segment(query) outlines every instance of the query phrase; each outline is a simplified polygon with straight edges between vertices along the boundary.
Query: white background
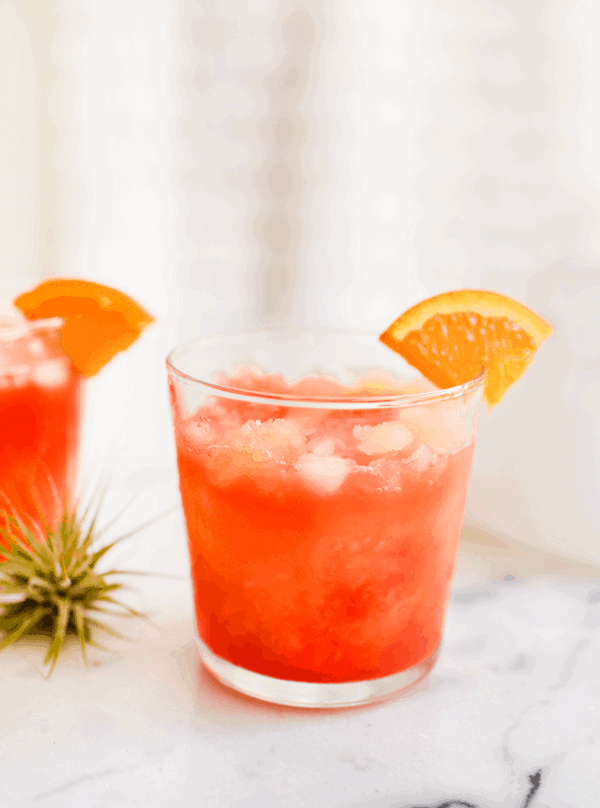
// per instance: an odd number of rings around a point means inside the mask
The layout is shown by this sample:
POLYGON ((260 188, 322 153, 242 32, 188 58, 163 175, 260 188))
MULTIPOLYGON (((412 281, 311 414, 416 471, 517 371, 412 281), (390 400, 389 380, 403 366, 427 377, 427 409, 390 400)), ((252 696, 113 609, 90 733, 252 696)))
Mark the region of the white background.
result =
POLYGON ((163 359, 171 344, 196 334, 269 323, 317 323, 383 330, 401 311, 426 295, 453 288, 484 286, 516 297, 550 319, 556 331, 527 374, 483 423, 469 499, 469 519, 480 526, 540 546, 600 562, 600 108, 597 4, 592 0, 163 0, 0 0, 0 298, 7 299, 45 274, 80 275, 119 286, 141 300, 160 320, 132 350, 120 356, 91 384, 85 462, 93 469, 114 445, 124 470, 151 469, 168 476, 173 469, 163 359))

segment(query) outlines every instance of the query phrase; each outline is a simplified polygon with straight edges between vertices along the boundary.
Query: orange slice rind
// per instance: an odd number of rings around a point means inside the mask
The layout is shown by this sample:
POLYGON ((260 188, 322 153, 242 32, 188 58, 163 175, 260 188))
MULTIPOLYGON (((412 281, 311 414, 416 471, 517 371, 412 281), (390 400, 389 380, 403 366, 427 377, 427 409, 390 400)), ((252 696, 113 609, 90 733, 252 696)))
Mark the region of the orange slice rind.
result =
POLYGON ((514 299, 494 292, 481 290, 462 290, 443 293, 416 304, 394 321, 380 337, 381 341, 396 352, 441 389, 463 384, 474 379, 485 369, 484 397, 490 407, 497 404, 511 385, 521 376, 542 344, 552 334, 552 327, 539 315, 514 299))
POLYGON ((18 296, 13 303, 27 319, 32 320, 59 317, 63 319, 62 342, 64 350, 71 358, 75 367, 86 376, 93 376, 119 352, 127 349, 155 319, 128 295, 113 288, 91 281, 72 278, 48 278, 33 289, 18 296))

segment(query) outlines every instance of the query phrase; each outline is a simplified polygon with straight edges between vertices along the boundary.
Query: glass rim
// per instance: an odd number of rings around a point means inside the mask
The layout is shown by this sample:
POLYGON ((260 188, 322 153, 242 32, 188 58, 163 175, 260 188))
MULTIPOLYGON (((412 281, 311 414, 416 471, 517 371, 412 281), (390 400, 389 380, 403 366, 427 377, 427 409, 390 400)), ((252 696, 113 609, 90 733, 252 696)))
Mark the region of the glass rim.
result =
POLYGON ((273 334, 334 335, 369 338, 378 337, 376 332, 361 330, 325 328, 284 328, 238 330, 215 333, 194 338, 175 346, 166 357, 167 371, 179 381, 189 386, 203 388, 214 395, 256 404, 284 405, 290 407, 321 408, 350 410, 357 409, 374 409, 413 406, 420 404, 428 404, 463 397, 483 386, 486 374, 485 368, 473 379, 458 385, 424 392, 361 396, 300 396, 282 393, 267 393, 230 387, 201 379, 178 368, 175 363, 175 353, 203 342, 219 341, 228 338, 273 334))
POLYGON ((20 320, 16 318, 0 316, 0 341, 15 341, 25 337, 34 332, 49 329, 57 329, 62 327, 64 323, 64 319, 60 317, 56 317, 31 320, 26 319, 20 320), (5 324, 1 321, 5 319, 5 324))

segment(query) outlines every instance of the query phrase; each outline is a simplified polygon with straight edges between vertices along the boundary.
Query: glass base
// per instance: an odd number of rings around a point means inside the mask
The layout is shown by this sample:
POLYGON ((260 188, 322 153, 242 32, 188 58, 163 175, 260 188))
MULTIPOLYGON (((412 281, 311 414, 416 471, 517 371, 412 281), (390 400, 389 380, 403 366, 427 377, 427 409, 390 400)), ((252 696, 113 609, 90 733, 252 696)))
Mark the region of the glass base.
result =
POLYGON ((418 665, 395 674, 376 679, 342 683, 312 683, 278 679, 244 669, 214 654, 202 641, 198 640, 201 657, 204 664, 218 680, 227 686, 252 697, 265 701, 281 705, 310 708, 325 708, 344 707, 370 704, 394 696, 398 696, 412 688, 428 674, 435 664, 439 653, 439 645, 432 655, 418 665))

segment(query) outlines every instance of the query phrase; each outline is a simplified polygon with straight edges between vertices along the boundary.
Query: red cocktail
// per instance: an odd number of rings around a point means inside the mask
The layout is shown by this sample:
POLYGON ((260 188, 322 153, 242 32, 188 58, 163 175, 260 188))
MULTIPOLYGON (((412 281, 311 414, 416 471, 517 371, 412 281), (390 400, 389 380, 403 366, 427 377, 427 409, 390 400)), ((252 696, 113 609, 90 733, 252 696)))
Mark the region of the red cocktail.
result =
POLYGON ((56 524, 75 493, 80 428, 83 377, 73 368, 72 363, 61 347, 61 320, 22 322, 5 320, 0 322, 0 527, 6 527, 6 516, 16 516, 30 527, 38 529, 56 524))
POLYGON ((461 528, 474 445, 481 380, 441 392, 423 379, 401 382, 398 374, 411 370, 370 337, 353 334, 295 334, 263 333, 201 340, 172 352, 168 363, 181 492, 188 533, 198 630, 204 662, 222 681, 260 698, 291 704, 326 706, 368 702, 413 685, 432 667, 440 640, 461 528))

